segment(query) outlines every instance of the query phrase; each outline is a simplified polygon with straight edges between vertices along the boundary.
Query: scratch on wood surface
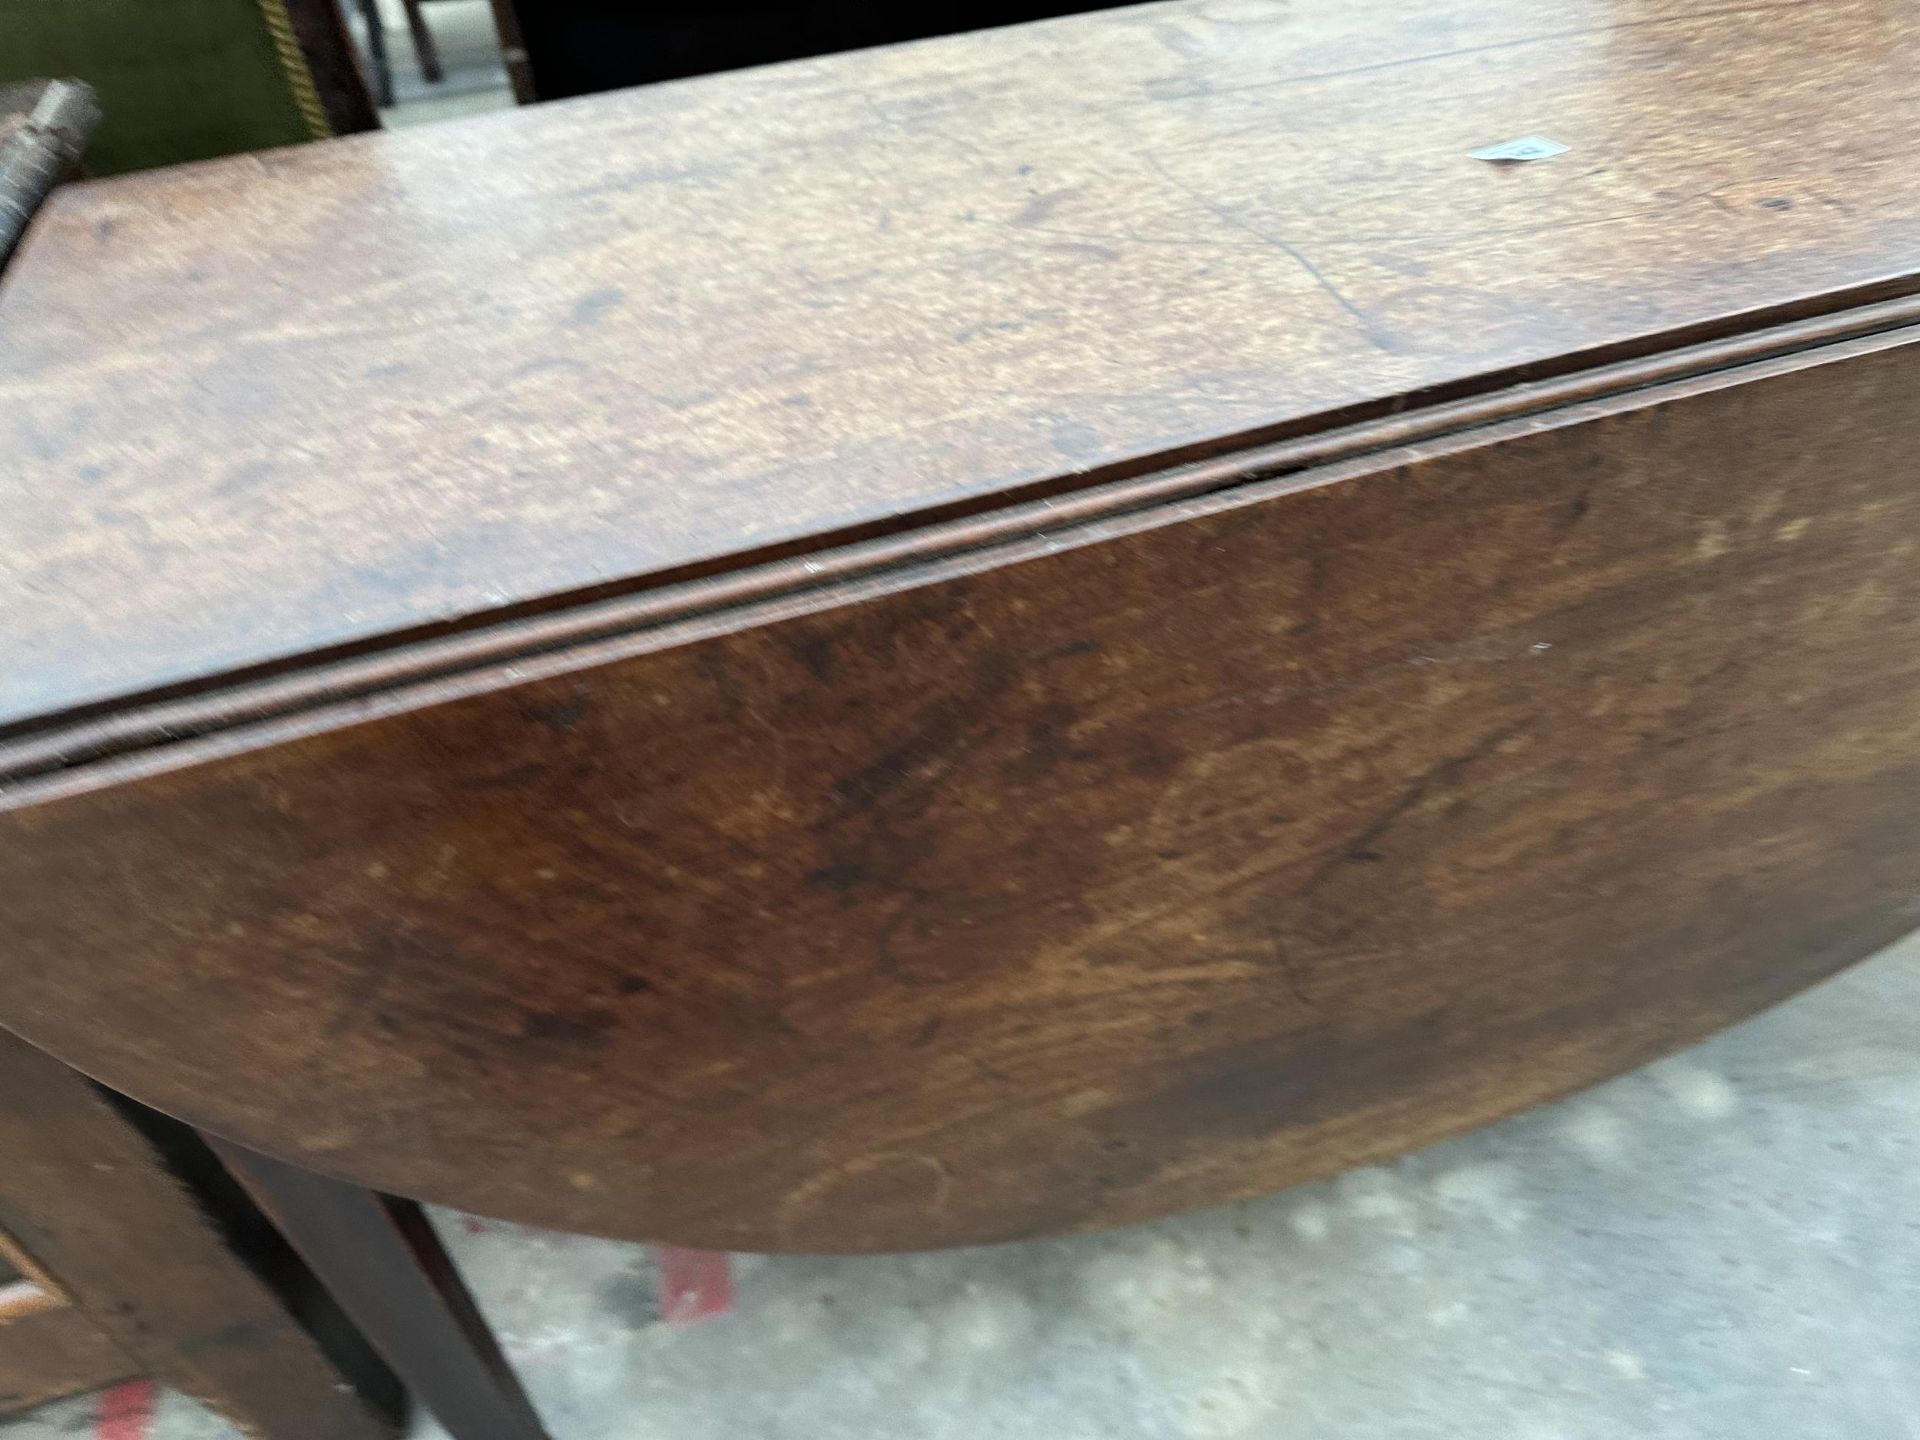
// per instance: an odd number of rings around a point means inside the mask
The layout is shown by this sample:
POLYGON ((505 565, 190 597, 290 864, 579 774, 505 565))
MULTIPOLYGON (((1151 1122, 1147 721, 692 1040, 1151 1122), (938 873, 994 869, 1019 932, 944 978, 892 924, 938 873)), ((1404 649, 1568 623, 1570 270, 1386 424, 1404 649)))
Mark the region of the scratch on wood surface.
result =
POLYGON ((1212 212, 1225 222, 1289 256, 1324 293, 1361 326, 1370 341, 1379 349, 1391 352, 1395 347, 1369 315, 1352 301, 1303 253, 1292 243, 1253 224, 1236 210, 1213 199, 1171 173, 1155 153, 1146 151, 1144 159, 1166 182, 1212 212))

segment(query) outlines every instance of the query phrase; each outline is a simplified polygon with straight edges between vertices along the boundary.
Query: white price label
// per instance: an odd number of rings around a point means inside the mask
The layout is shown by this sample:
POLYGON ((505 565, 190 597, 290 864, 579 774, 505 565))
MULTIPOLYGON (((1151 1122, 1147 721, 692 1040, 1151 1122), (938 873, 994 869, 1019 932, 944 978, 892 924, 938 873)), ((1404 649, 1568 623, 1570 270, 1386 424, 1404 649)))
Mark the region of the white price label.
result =
POLYGON ((1549 158, 1568 152, 1568 146, 1541 136, 1529 136, 1469 151, 1471 158, 1493 162, 1519 162, 1549 158))

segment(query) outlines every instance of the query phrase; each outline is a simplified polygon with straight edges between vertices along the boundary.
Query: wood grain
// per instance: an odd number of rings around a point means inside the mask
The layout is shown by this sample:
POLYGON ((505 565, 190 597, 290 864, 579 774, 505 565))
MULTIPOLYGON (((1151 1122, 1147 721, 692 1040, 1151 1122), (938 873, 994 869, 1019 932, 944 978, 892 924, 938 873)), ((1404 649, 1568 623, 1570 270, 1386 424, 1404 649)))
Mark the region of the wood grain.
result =
POLYGON ((1452 435, 1740 367, 1745 375, 1764 373, 1819 346, 1834 354, 1847 343, 1920 324, 1920 296, 1906 296, 1581 370, 1559 377, 1437 403, 1082 488, 1072 494, 1006 504, 966 518, 787 556, 689 581, 513 616, 424 638, 396 638, 383 647, 246 676, 213 677, 192 689, 60 718, 0 740, 0 791, 36 792, 97 783, 98 761, 129 762, 138 753, 159 749, 167 765, 231 729, 282 719, 300 727, 316 711, 337 717, 347 705, 361 718, 417 703, 423 686, 435 703, 497 687, 502 676, 521 679, 655 647, 711 624, 709 617, 751 605, 758 615, 775 616, 806 608, 815 593, 847 597, 907 564, 926 579, 941 565, 963 574, 972 556, 991 552, 1002 559, 1049 543, 1043 537, 1068 525, 1084 529, 1165 506, 1452 435))
POLYGON ((133 1375, 147 1375, 200 1400, 250 1434, 274 1440, 385 1440, 397 1433, 388 1402, 357 1391, 290 1311, 289 1304, 236 1250, 221 1218, 174 1172, 154 1144, 82 1077, 9 1035, 0 1034, 0 1224, 69 1305, 0 1327, 0 1409, 24 1406, 133 1375))
POLYGON ((1920 915, 1920 489, 1913 485, 1920 355, 1906 329, 1483 426, 836 587, 772 608, 734 607, 627 649, 582 647, 474 690, 312 715, 92 767, 14 794, 0 824, 5 1023, 141 1098, 245 1144, 359 1183, 542 1224, 727 1249, 869 1250, 995 1240, 1132 1220, 1274 1188, 1491 1119, 1657 1055, 1788 994, 1907 931, 1920 915))
POLYGON ((623 587, 864 526, 898 527, 935 506, 986 506, 1232 436, 1270 433, 1609 346, 1653 348, 1673 332, 1911 283, 1920 240, 1916 12, 1878 0, 1775 6, 1654 0, 1449 0, 1404 10, 1313 0, 1287 6, 1224 2, 1142 8, 803 63, 79 187, 55 197, 0 293, 0 723, 30 724, 47 713, 603 586, 623 587), (1556 161, 1502 169, 1466 158, 1470 148, 1542 129, 1574 148, 1556 161))

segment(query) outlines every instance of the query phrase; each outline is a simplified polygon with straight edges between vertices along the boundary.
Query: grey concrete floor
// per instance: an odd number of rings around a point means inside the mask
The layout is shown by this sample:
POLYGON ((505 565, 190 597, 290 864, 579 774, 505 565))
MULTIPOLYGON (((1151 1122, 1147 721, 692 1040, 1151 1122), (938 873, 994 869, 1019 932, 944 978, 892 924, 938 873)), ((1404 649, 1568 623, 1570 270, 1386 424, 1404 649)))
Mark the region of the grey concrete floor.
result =
MULTIPOLYGON (((1566 1101, 1377 1167, 1236 1206, 1099 1236, 915 1256, 841 1259, 737 1257, 733 1313, 689 1326, 660 1323, 651 1253, 640 1247, 441 1217, 444 1231, 558 1440, 1420 1440, 1749 1440, 1755 1436, 1911 1440, 1920 1433, 1920 938, 1684 1054, 1566 1101)), ((92 1402, 75 1400, 0 1430, 0 1440, 90 1434, 92 1402)), ((226 1440, 232 1433, 184 1400, 165 1399, 149 1440, 226 1440)))

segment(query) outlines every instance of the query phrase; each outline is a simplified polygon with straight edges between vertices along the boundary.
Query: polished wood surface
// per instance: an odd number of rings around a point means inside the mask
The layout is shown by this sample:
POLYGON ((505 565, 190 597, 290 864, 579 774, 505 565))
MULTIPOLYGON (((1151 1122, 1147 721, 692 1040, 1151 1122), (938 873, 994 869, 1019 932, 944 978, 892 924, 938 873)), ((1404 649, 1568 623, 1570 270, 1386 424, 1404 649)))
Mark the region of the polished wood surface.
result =
POLYGON ((871 1250, 995 1240, 1126 1222, 1262 1191, 1414 1146, 1630 1067, 1789 994, 1913 927, 1920 848, 1920 201, 1912 8, 1882 4, 1694 8, 1668 3, 1433 8, 1408 19, 1352 6, 1164 6, 753 73, 245 161, 90 188, 57 201, 0 294, 0 620, 10 689, 0 750, 0 1021, 78 1067, 236 1144, 350 1183, 536 1223, 723 1249, 871 1250), (1496 170, 1465 150, 1537 130, 1574 147, 1553 162, 1496 170))
POLYGON ((1657 0, 1451 0, 1414 7, 1224 3, 1147 7, 808 62, 71 189, 40 218, 0 297, 0 723, 31 724, 47 713, 416 628, 684 572, 861 526, 901 527, 933 506, 991 507, 1022 486, 1059 490, 1178 449, 1289 427, 1609 346, 1648 348, 1678 327, 1736 328, 1761 309, 1831 303, 1830 292, 1905 282, 1920 251, 1920 48, 1914 7, 1882 0, 1752 6, 1657 0), (1470 149, 1538 130, 1573 147, 1554 162, 1501 168, 1468 158, 1470 149))
POLYGON ((1100 513, 925 559, 607 637, 41 775, 14 788, 0 834, 6 1024, 197 1125, 354 1181, 534 1222, 722 1248, 852 1250, 993 1240, 1126 1221, 1255 1192, 1410 1147, 1646 1060, 1791 992, 1912 927, 1920 809, 1920 605, 1916 605, 1920 352, 1894 306, 1849 338, 1726 364, 1726 346, 1677 359, 1659 384, 1644 365, 1565 385, 1502 419, 1483 401, 1425 435, 1281 473, 1150 505, 1124 486, 1100 513))

